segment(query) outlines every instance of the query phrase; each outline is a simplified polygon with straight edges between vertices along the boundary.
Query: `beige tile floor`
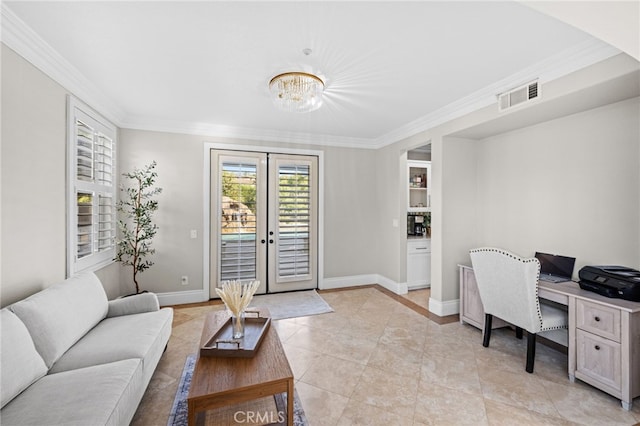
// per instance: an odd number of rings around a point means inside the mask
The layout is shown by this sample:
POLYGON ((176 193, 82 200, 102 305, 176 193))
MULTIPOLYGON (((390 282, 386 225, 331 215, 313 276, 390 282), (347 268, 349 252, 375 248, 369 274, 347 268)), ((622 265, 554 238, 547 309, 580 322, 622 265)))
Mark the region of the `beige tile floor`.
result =
MULTIPOLYGON (((632 425, 640 422, 640 398, 636 398, 633 411, 623 411, 618 400, 583 383, 568 382, 566 355, 538 344, 534 375, 524 372, 526 339, 517 340, 512 332, 504 329, 493 331, 490 349, 481 346, 481 331, 456 321, 440 325, 400 302, 405 301, 372 287, 321 293, 336 312, 328 314, 274 321, 294 373, 297 391, 311 426, 334 425, 577 425, 632 425)), ((186 356, 197 351, 204 313, 221 306, 176 308, 173 332, 168 349, 160 363, 132 423, 136 425, 166 425, 186 356)), ((419 297, 418 293, 407 298, 419 297)))

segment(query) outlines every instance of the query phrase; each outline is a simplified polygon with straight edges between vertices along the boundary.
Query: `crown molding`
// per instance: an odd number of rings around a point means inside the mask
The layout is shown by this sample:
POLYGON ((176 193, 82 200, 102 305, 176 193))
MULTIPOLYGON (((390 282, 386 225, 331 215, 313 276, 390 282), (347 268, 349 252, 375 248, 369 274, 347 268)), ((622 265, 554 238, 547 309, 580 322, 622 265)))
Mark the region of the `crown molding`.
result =
POLYGON ((183 121, 162 120, 146 117, 132 117, 121 124, 123 128, 139 130, 186 134, 218 138, 267 142, 304 144, 322 146, 330 146, 347 148, 374 149, 374 139, 294 132, 264 129, 257 129, 219 125, 208 123, 198 123, 183 121))
POLYGON ((1 25, 0 41, 13 50, 60 85, 97 111, 117 126, 121 124, 125 115, 124 111, 109 97, 100 90, 79 71, 47 43, 9 8, 3 1, 0 5, 1 25))
POLYGON ((369 149, 378 149, 400 141, 497 102, 497 95, 536 78, 541 84, 559 78, 620 53, 617 49, 595 38, 583 42, 516 73, 376 138, 360 138, 234 127, 207 123, 183 122, 128 115, 122 109, 49 45, 8 8, 5 3, 1 3, 2 26, 1 41, 66 89, 85 102, 119 127, 143 130, 249 140, 369 149))

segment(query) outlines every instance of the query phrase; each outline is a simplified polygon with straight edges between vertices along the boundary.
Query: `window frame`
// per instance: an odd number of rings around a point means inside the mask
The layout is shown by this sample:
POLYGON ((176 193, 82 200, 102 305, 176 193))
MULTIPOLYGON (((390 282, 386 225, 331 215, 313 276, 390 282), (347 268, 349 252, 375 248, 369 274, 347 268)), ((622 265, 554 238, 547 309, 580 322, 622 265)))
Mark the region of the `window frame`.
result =
MULTIPOLYGON (((95 271, 114 262, 116 251, 117 213, 116 207, 117 197, 117 127, 77 98, 69 95, 67 99, 67 168, 66 201, 67 225, 66 229, 67 249, 66 276, 70 277, 84 271, 95 271), (78 177, 78 120, 93 131, 90 179, 78 177), (79 216, 91 214, 91 228, 88 234, 81 233, 79 229, 79 216), (91 246, 89 253, 78 257, 78 247, 83 244, 86 235, 91 246), (90 204, 85 204, 82 214, 79 206, 79 194, 88 194, 92 196, 90 204), (99 137, 104 137, 111 141, 111 148, 105 152, 98 152, 104 145, 97 143, 104 140, 99 137), (100 246, 99 241, 111 240, 105 248, 100 246), (104 182, 104 177, 110 175, 111 179, 110 184, 104 182), (110 220, 104 220, 105 216, 111 215, 110 220), (102 201, 110 199, 106 204, 102 201), (111 164, 107 164, 110 157, 111 164)), ((85 159, 83 167, 88 167, 85 159)))

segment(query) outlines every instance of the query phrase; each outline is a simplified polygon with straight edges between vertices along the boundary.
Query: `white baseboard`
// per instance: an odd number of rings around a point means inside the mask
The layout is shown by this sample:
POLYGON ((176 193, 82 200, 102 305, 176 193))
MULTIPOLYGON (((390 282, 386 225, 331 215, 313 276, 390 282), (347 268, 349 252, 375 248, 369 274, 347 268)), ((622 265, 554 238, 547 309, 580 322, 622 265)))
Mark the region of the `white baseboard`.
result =
POLYGON ((378 274, 366 274, 364 275, 360 275, 343 277, 327 278, 323 279, 320 288, 323 290, 362 286, 365 285, 378 284, 387 289, 397 294, 405 294, 409 291, 406 283, 398 283, 383 276, 378 274))
POLYGON ((398 283, 383 276, 377 275, 378 280, 377 283, 383 287, 399 295, 406 294, 408 293, 408 287, 407 283, 398 283))
MULTIPOLYGON (((330 278, 326 278, 321 281, 319 287, 321 290, 354 287, 375 284, 380 285, 396 294, 405 294, 409 291, 406 283, 398 283, 379 274, 364 274, 354 276, 330 278)), ((190 290, 192 291, 157 293, 158 298, 161 306, 175 305, 193 303, 197 303, 207 301, 207 294, 202 290, 190 290)))
POLYGON ((204 290, 190 290, 192 291, 173 292, 161 293, 157 293, 158 300, 161 306, 177 305, 182 304, 195 303, 204 302, 208 300, 204 290))
POLYGON ((324 278, 321 283, 319 287, 322 290, 343 288, 359 286, 366 285, 377 284, 377 274, 368 274, 366 275, 361 275, 342 277, 328 278, 324 278))
POLYGON ((458 314, 460 305, 459 299, 448 301, 443 302, 430 298, 429 301, 429 306, 428 310, 432 313, 439 316, 445 316, 458 314))

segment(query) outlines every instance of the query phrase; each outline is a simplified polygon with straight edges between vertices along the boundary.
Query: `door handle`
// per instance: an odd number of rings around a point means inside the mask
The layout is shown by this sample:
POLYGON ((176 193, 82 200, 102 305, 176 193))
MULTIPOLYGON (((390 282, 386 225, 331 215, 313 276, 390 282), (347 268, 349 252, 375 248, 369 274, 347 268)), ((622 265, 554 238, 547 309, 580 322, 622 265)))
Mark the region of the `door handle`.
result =
POLYGON ((269 241, 270 244, 273 244, 274 242, 273 238, 272 240, 271 238, 269 241))
POLYGON ((262 244, 265 244, 266 242, 265 238, 264 240, 263 238, 261 241, 262 244))

